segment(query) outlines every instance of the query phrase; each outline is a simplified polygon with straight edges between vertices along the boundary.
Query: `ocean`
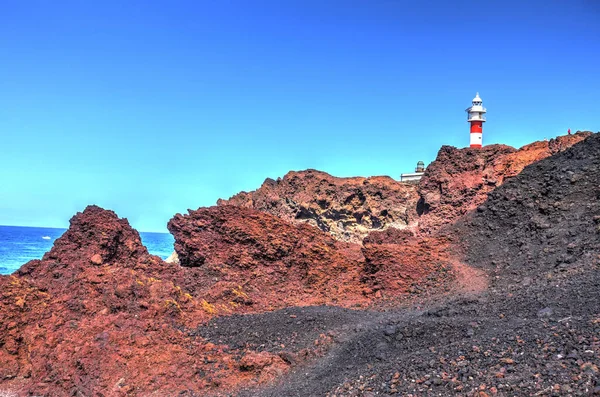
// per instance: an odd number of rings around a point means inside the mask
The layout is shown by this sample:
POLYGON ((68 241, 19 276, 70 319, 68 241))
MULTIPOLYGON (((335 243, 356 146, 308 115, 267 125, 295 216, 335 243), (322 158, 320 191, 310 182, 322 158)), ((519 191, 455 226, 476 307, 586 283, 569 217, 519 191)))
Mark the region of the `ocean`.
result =
MULTIPOLYGON (((52 248, 54 241, 67 230, 65 229, 11 226, 0 226, 0 274, 11 274, 23 264, 33 259, 41 259, 44 254, 52 248)), ((165 259, 174 251, 173 245, 174 240, 171 234, 167 233, 156 233, 140 232, 140 237, 150 253, 165 259)))

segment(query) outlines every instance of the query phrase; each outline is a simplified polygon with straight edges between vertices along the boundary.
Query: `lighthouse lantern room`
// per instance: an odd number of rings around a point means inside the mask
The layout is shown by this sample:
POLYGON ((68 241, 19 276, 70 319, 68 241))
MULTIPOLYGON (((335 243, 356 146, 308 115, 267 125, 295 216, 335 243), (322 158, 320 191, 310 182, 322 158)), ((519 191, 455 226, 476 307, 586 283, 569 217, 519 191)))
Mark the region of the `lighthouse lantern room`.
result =
POLYGON ((470 124, 470 148, 482 148, 482 130, 483 124, 486 120, 485 114, 486 110, 482 104, 482 100, 479 96, 478 92, 475 97, 472 101, 472 106, 466 109, 466 111, 468 114, 468 121, 470 124))

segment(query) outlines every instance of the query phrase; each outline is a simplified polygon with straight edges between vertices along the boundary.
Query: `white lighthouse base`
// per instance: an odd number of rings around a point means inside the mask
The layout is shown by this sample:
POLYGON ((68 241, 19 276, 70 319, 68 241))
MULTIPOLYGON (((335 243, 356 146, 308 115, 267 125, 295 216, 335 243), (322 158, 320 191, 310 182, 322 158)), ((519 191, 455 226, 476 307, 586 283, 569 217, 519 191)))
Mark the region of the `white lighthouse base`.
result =
POLYGON ((482 133, 470 133, 470 147, 482 147, 482 133))

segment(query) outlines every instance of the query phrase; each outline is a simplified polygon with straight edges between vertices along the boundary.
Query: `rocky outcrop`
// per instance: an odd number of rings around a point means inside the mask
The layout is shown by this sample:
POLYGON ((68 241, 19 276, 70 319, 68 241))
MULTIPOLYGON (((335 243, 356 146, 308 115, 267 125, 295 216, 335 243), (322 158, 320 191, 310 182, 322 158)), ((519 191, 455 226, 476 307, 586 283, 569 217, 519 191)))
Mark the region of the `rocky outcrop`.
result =
POLYGON ((245 356, 254 357, 255 353, 244 348, 232 349, 210 343, 187 332, 213 316, 212 307, 203 299, 201 290, 186 288, 186 269, 164 263, 159 257, 149 255, 135 230, 130 227, 126 219, 119 219, 114 212, 91 206, 72 218, 70 227, 43 259, 29 262, 13 275, 0 277, 0 391, 20 395, 96 395, 100 391, 105 395, 207 395, 214 389, 227 390, 242 382, 246 384, 267 380, 289 367, 279 356, 266 353, 260 356, 265 366, 248 367, 245 356))
MULTIPOLYGON (((148 253, 136 231, 114 213, 92 205, 72 218, 70 228, 41 260, 30 261, 12 276, 0 276, 0 394, 33 395, 184 395, 224 394, 272 380, 303 359, 323 353, 338 335, 326 331, 310 312, 331 313, 326 306, 316 311, 276 313, 278 327, 266 336, 252 332, 253 348, 241 339, 227 347, 219 335, 238 335, 236 324, 244 324, 247 316, 235 316, 232 328, 198 332, 217 316, 264 312, 292 306, 319 305, 357 306, 393 304, 431 292, 448 292, 445 286, 461 277, 463 283, 476 273, 455 272, 454 252, 463 249, 469 262, 492 274, 489 294, 480 300, 461 299, 443 307, 396 318, 353 312, 355 320, 336 329, 344 334, 334 343, 355 343, 340 348, 343 365, 327 368, 352 370, 354 364, 386 363, 385 351, 396 348, 389 368, 404 375, 389 374, 385 379, 403 379, 407 394, 415 392, 415 384, 425 386, 433 365, 415 366, 415 350, 427 355, 418 362, 440 364, 440 373, 465 381, 478 376, 475 383, 444 389, 459 392, 491 382, 499 387, 496 371, 486 373, 487 361, 510 354, 525 363, 509 374, 531 380, 544 371, 560 374, 561 385, 579 376, 578 391, 597 385, 597 357, 590 355, 597 344, 598 307, 588 303, 597 301, 600 209, 598 203, 599 136, 580 133, 546 142, 538 142, 518 150, 495 144, 479 150, 444 147, 418 187, 421 199, 417 208, 416 188, 385 178, 336 178, 314 171, 287 174, 281 181, 267 181, 257 192, 243 193, 218 206, 176 215, 169 223, 179 263, 167 263, 148 253), (538 342, 560 337, 554 325, 567 328, 572 315, 579 323, 581 334, 565 328, 562 335, 578 335, 574 344, 565 338, 540 353, 538 342), (568 373, 555 352, 567 353, 577 372, 568 373), (296 331, 319 335, 316 341, 292 334, 284 336, 292 322, 296 331), (433 232, 460 219, 447 235, 433 232), (491 356, 483 353, 478 346, 499 347, 491 356), (465 361, 466 350, 471 353, 469 366, 452 364, 465 361), (476 343, 478 329, 490 332, 476 343), (525 347, 515 335, 531 337, 525 347), (420 229, 411 226, 419 210, 420 229), (199 335, 213 335, 212 344, 199 335), (542 353, 542 360, 524 361, 542 353), (525 325, 523 319, 539 319, 525 325), (517 352, 529 348, 523 357, 517 352)), ((501 383, 519 385, 517 391, 529 394, 535 390, 513 377, 501 383)), ((377 392, 386 393, 389 382, 377 378, 377 392)), ((433 386, 446 387, 441 379, 433 386)), ((320 371, 315 379, 326 379, 320 371)))
POLYGON ((416 245, 403 252, 402 245, 374 237, 368 247, 336 240, 331 235, 309 225, 289 223, 275 216, 248 208, 221 205, 175 216, 168 224, 176 240, 175 246, 181 265, 167 263, 147 252, 137 232, 113 212, 92 205, 72 218, 70 227, 43 259, 29 262, 13 275, 0 277, 0 390, 26 395, 92 395, 99 390, 106 395, 208 395, 217 390, 221 393, 271 380, 285 372, 292 364, 325 351, 324 344, 332 337, 319 334, 319 340, 277 353, 252 349, 244 345, 227 346, 211 343, 196 334, 196 329, 216 316, 267 311, 293 306, 329 304, 349 307, 399 299, 415 291, 415 286, 435 273, 438 265, 416 245))
POLYGON ((366 299, 361 288, 362 257, 358 246, 337 241, 328 234, 306 224, 291 224, 275 216, 248 208, 222 205, 208 208, 201 208, 186 215, 177 214, 167 225, 175 239, 175 249, 182 266, 196 268, 193 282, 201 286, 209 297, 208 302, 225 303, 231 307, 242 305, 252 311, 265 310, 296 305, 335 303, 346 305, 354 303, 365 303, 366 299))
POLYGON ((540 141, 525 146, 518 150, 505 145, 489 145, 479 149, 471 148, 458 149, 450 146, 443 146, 438 153, 437 159, 428 166, 418 188, 419 198, 417 209, 419 216, 419 231, 425 234, 430 234, 438 230, 443 226, 451 224, 457 219, 472 210, 485 201, 488 194, 509 179, 519 174, 526 166, 564 150, 588 137, 591 132, 578 132, 573 135, 562 136, 548 141, 540 141))
POLYGON ((291 224, 275 216, 252 209, 223 205, 192 211, 187 215, 176 215, 167 226, 175 238, 175 246, 181 265, 195 269, 193 283, 200 285, 208 302, 221 312, 243 305, 245 312, 265 311, 285 307, 324 304, 335 304, 341 306, 368 305, 375 302, 401 299, 412 293, 418 294, 428 288, 450 282, 450 267, 441 240, 436 244, 425 239, 415 239, 410 231, 389 228, 381 232, 372 232, 365 240, 365 245, 337 241, 331 235, 307 224, 291 224))
POLYGON ((280 180, 267 179, 258 190, 251 192, 242 192, 227 200, 219 200, 217 205, 234 205, 239 207, 250 208, 271 214, 293 223, 307 223, 329 233, 340 241, 359 242, 371 231, 385 229, 389 227, 402 228, 407 227, 415 217, 415 212, 417 197, 416 186, 399 182, 389 177, 370 177, 338 178, 317 170, 307 170, 298 172, 290 172, 280 180))
POLYGON ((42 260, 30 261, 19 269, 18 275, 23 277, 27 276, 40 282, 52 280, 48 288, 57 288, 62 281, 70 282, 80 274, 90 268, 98 268, 106 266, 129 267, 134 267, 139 263, 150 263, 156 265, 162 262, 158 257, 150 255, 142 243, 138 232, 131 227, 126 219, 119 219, 114 212, 92 205, 71 219, 69 229, 59 238, 55 241, 52 249, 43 256, 42 260))

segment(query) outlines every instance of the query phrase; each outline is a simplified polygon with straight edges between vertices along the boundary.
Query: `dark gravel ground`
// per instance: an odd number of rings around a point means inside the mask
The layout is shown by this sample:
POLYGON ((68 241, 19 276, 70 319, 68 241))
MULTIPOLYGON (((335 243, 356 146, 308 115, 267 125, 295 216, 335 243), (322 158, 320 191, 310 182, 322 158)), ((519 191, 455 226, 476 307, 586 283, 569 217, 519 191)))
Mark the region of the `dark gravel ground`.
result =
POLYGON ((302 349, 314 347, 314 342, 323 335, 332 337, 336 335, 352 333, 361 329, 360 323, 370 323, 379 314, 328 306, 311 306, 307 307, 294 307, 272 312, 255 315, 237 315, 216 318, 196 330, 196 335, 201 336, 214 343, 223 344, 237 349, 248 348, 254 351, 267 351, 272 353, 289 352, 296 352, 302 349))
POLYGON ((199 333, 209 339, 225 343, 247 343, 255 348, 277 351, 277 345, 283 344, 293 351, 309 346, 318 334, 330 332, 332 341, 326 355, 296 366, 277 383, 267 388, 242 390, 238 396, 451 396, 577 396, 600 395, 600 137, 596 134, 568 150, 534 164, 493 192, 486 203, 468 218, 453 226, 450 232, 470 244, 465 248, 467 264, 484 270, 489 276, 489 288, 485 292, 448 298, 423 310, 407 309, 386 312, 350 311, 332 307, 298 308, 272 313, 218 319, 199 333))

